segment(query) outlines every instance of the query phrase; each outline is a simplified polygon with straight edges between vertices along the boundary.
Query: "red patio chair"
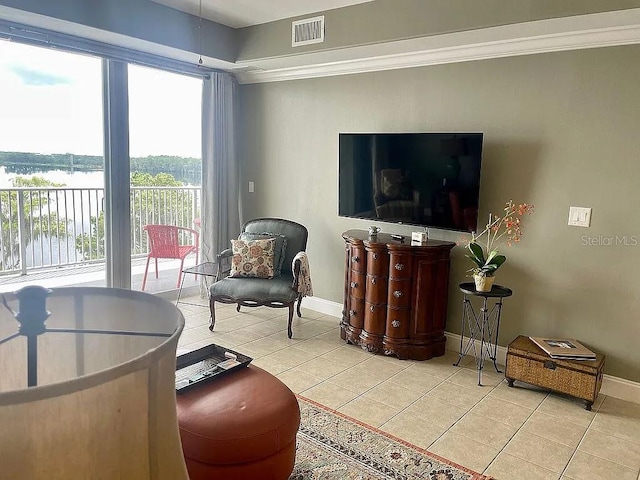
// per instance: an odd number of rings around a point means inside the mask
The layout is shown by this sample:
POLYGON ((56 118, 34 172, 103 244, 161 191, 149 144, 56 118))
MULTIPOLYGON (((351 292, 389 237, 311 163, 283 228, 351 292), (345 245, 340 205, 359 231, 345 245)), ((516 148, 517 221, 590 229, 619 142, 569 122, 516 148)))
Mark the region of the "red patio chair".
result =
POLYGON ((149 264, 151 257, 155 259, 156 278, 158 278, 158 258, 177 259, 181 261, 176 289, 180 287, 183 267, 185 257, 191 253, 196 253, 196 264, 198 263, 199 237, 199 232, 191 228, 167 225, 150 225, 142 227, 147 232, 149 240, 149 252, 146 264, 144 276, 142 284, 142 292, 145 289, 149 264), (194 245, 180 245, 180 231, 188 232, 191 234, 194 245))

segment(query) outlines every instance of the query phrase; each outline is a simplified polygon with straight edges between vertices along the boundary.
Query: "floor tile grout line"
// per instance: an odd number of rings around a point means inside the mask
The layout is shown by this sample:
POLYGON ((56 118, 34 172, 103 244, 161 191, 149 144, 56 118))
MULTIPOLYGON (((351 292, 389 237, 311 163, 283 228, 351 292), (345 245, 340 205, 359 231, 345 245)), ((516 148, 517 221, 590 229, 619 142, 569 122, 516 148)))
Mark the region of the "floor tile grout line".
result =
MULTIPOLYGON (((451 432, 451 429, 459 422, 468 415, 475 406, 476 406, 490 394, 498 385, 496 385, 483 397, 479 400, 471 407, 467 410, 468 411, 446 430, 441 434, 430 444, 428 448, 430 448, 447 433, 449 432, 463 436, 471 440, 481 443, 474 439, 463 434, 455 432, 451 432)), ((492 460, 489 465, 494 461, 492 460)))
MULTIPOLYGON (((600 414, 600 409, 608 397, 606 397, 600 403, 596 409, 595 414, 591 420, 568 462, 562 473, 563 476, 571 461, 579 450, 580 445, 583 443, 584 439, 589 431, 599 412, 600 414)), ((600 456, 592 453, 583 452, 584 454, 592 456, 601 460, 603 460, 628 469, 633 469, 633 468, 600 456)), ((637 470, 636 475, 640 475, 640 466, 637 470)))
MULTIPOLYGON (((505 444, 496 455, 492 461, 483 472, 484 474, 488 470, 498 457, 503 453, 511 455, 505 452, 506 447, 510 444, 514 437, 520 432, 523 427, 535 413, 539 407, 544 401, 544 398, 538 406, 534 409, 532 411, 505 444)), ((550 471, 552 471, 540 465, 535 464, 527 461, 527 463, 532 463, 532 464, 550 471)), ((548 396, 548 393, 545 397, 545 400, 548 396)), ((513 403, 512 401, 508 403, 513 403)), ((507 401, 507 400, 501 399, 507 401)))

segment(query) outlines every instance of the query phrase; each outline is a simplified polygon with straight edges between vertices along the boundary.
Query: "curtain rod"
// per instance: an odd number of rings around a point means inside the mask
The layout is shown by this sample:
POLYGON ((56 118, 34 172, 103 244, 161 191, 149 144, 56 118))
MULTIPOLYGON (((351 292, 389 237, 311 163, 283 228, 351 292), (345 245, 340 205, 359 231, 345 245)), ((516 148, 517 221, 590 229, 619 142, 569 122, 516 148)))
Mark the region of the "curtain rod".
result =
POLYGON ((68 52, 98 56, 103 58, 157 68, 194 77, 209 79, 211 73, 230 73, 223 71, 161 56, 80 37, 51 31, 36 27, 0 20, 0 38, 25 44, 47 48, 63 50, 68 52))

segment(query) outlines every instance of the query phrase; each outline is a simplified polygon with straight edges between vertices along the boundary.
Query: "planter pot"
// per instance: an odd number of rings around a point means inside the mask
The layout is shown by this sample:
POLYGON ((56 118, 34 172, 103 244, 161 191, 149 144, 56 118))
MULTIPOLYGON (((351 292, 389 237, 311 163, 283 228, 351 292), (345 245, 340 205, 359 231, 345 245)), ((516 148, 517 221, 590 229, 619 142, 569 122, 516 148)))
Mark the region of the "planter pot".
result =
POLYGON ((481 292, 490 292, 492 288, 494 281, 495 277, 491 276, 484 276, 474 275, 474 279, 475 283, 476 291, 481 292))

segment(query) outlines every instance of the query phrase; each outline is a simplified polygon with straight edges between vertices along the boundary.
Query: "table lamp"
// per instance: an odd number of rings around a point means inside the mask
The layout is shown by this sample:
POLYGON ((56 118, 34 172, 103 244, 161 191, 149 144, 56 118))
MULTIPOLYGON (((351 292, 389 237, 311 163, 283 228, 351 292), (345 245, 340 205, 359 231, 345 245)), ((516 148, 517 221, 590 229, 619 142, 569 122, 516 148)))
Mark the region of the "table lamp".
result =
POLYGON ((168 301, 140 292, 108 288, 74 287, 51 290, 36 286, 28 286, 15 293, 0 294, 0 443, 0 479, 22 480, 121 479, 186 480, 188 476, 182 454, 175 407, 175 368, 177 343, 184 326, 184 318, 178 309, 168 301))

